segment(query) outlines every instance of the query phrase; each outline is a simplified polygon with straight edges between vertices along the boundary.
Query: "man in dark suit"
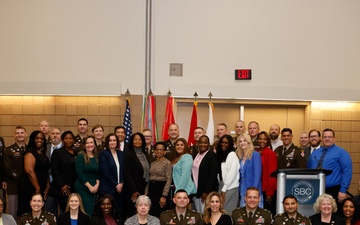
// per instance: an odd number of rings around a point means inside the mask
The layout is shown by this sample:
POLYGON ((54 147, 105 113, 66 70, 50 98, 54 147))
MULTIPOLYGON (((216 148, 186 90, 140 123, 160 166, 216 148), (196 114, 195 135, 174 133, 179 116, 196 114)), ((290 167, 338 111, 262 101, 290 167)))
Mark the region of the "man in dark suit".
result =
POLYGON ((274 217, 274 220, 273 225, 296 225, 294 224, 310 225, 311 223, 309 218, 304 216, 297 211, 298 209, 298 203, 296 197, 292 195, 288 195, 284 197, 283 201, 284 213, 279 214, 274 217))
MULTIPOLYGON (((62 142, 61 137, 62 131, 60 128, 56 127, 55 127, 51 129, 51 133, 50 135, 51 141, 47 146, 47 150, 46 154, 49 159, 51 160, 52 153, 56 150, 61 148, 63 143, 62 142)), ((45 208, 47 212, 50 212, 54 214, 54 215, 58 215, 58 201, 56 197, 51 196, 47 196, 47 198, 45 202, 45 208)), ((51 173, 51 169, 49 170, 50 178, 50 186, 52 183, 53 179, 51 173)))
POLYGON ((173 201, 174 201, 175 205, 176 205, 174 209, 168 210, 164 212, 160 215, 160 224, 163 225, 167 225, 171 224, 182 225, 190 224, 195 225, 202 225, 203 223, 200 214, 188 209, 188 205, 190 201, 190 200, 186 191, 182 189, 179 189, 175 194, 173 201))
POLYGON ((118 149, 121 151, 125 152, 127 151, 129 146, 128 143, 125 143, 125 127, 123 126, 117 126, 114 128, 114 132, 117 137, 119 141, 119 144, 118 149))
POLYGON ((236 225, 256 225, 254 224, 270 225, 272 221, 272 216, 271 212, 265 209, 259 208, 258 205, 260 201, 260 194, 259 190, 255 187, 251 187, 247 189, 247 190, 245 198, 246 206, 235 210, 232 213, 233 224, 236 225))
POLYGON ((304 150, 299 148, 293 144, 292 139, 293 138, 292 131, 290 128, 283 128, 281 132, 281 136, 283 143, 283 145, 278 147, 274 150, 277 155, 278 159, 278 169, 300 168, 306 168, 306 163, 307 163, 304 150))
POLYGON ((310 130, 308 135, 309 139, 310 146, 304 149, 305 151, 306 159, 307 161, 311 154, 311 153, 317 149, 319 149, 321 146, 321 134, 319 130, 313 129, 311 130, 310 130))

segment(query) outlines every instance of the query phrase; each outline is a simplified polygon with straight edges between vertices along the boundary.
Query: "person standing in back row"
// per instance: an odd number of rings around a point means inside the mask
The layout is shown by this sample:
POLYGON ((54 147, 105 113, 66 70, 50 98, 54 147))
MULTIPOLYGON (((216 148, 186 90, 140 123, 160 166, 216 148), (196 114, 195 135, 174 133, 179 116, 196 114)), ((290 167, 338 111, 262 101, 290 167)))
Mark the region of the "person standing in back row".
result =
POLYGON ((292 130, 289 128, 283 128, 281 132, 281 136, 283 143, 283 145, 278 147, 274 150, 277 155, 278 163, 278 169, 300 168, 306 168, 306 161, 305 150, 301 149, 294 145, 292 141, 293 137, 292 130))

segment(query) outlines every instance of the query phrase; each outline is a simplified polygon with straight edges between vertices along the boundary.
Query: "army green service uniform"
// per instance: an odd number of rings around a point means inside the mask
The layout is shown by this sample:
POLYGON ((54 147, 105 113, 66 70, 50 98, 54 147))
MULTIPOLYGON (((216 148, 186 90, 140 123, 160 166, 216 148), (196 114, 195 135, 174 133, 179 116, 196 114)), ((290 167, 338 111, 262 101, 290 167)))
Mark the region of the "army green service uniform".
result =
POLYGON ((42 211, 40 216, 38 217, 40 218, 33 218, 32 213, 27 213, 22 215, 19 219, 19 225, 56 225, 56 219, 54 215, 50 213, 43 211, 42 211))
POLYGON ((289 146, 283 154, 284 146, 280 146, 275 149, 274 151, 277 155, 278 161, 278 169, 300 168, 306 168, 306 159, 304 150, 303 150, 299 148, 293 144, 291 144, 290 147, 289 146))
POLYGON ((272 215, 270 211, 258 207, 254 213, 254 215, 250 219, 246 211, 246 207, 241 207, 243 208, 238 208, 232 212, 232 217, 234 225, 270 225, 272 222, 272 215))
POLYGON ((295 219, 293 218, 289 218, 288 214, 286 213, 282 213, 275 216, 274 219, 273 225, 310 225, 311 223, 309 218, 304 216, 298 212, 297 211, 297 215, 295 219))
POLYGON ((201 217, 200 214, 194 211, 187 209, 185 213, 184 218, 181 222, 176 213, 175 209, 171 209, 173 210, 168 210, 164 212, 160 215, 160 224, 163 225, 189 225, 187 224, 194 225, 203 225, 203 222, 201 217))
POLYGON ((170 139, 164 142, 166 148, 166 152, 165 157, 171 162, 175 159, 176 155, 175 147, 171 141, 170 140, 170 139))

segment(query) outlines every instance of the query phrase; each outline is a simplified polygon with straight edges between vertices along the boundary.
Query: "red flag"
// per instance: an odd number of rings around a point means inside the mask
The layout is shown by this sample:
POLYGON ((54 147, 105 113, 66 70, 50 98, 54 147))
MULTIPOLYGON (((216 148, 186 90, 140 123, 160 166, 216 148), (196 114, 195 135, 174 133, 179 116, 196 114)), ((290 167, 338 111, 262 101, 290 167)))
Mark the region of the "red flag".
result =
POLYGON ((196 144, 196 142, 194 138, 194 131, 197 126, 197 104, 199 104, 195 101, 194 101, 192 114, 190 126, 189 132, 188 141, 189 146, 192 146, 196 144))
POLYGON ((169 96, 167 101, 166 108, 165 117, 162 128, 162 134, 163 140, 168 140, 169 138, 168 131, 168 127, 169 129, 170 124, 175 123, 175 121, 173 111, 173 97, 169 96))

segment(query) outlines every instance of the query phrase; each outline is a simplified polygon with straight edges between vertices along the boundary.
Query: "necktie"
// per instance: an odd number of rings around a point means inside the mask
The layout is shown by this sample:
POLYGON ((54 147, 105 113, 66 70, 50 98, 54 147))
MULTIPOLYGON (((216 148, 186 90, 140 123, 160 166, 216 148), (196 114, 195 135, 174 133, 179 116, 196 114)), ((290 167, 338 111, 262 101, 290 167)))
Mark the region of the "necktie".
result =
POLYGON ((253 213, 251 212, 249 212, 249 219, 252 219, 253 213))
POLYGON ((290 218, 290 220, 292 223, 293 225, 295 221, 295 218, 290 218))
POLYGON ((182 214, 180 214, 180 222, 182 222, 184 218, 182 214))
POLYGON ((283 152, 282 156, 283 155, 284 155, 287 149, 285 148, 287 147, 284 147, 283 152))
POLYGON ((325 154, 326 156, 327 149, 325 148, 321 151, 323 151, 319 161, 318 162, 317 169, 323 169, 322 165, 324 160, 325 154))
POLYGON ((24 151, 26 149, 24 148, 26 147, 22 146, 20 147, 21 151, 24 151))

